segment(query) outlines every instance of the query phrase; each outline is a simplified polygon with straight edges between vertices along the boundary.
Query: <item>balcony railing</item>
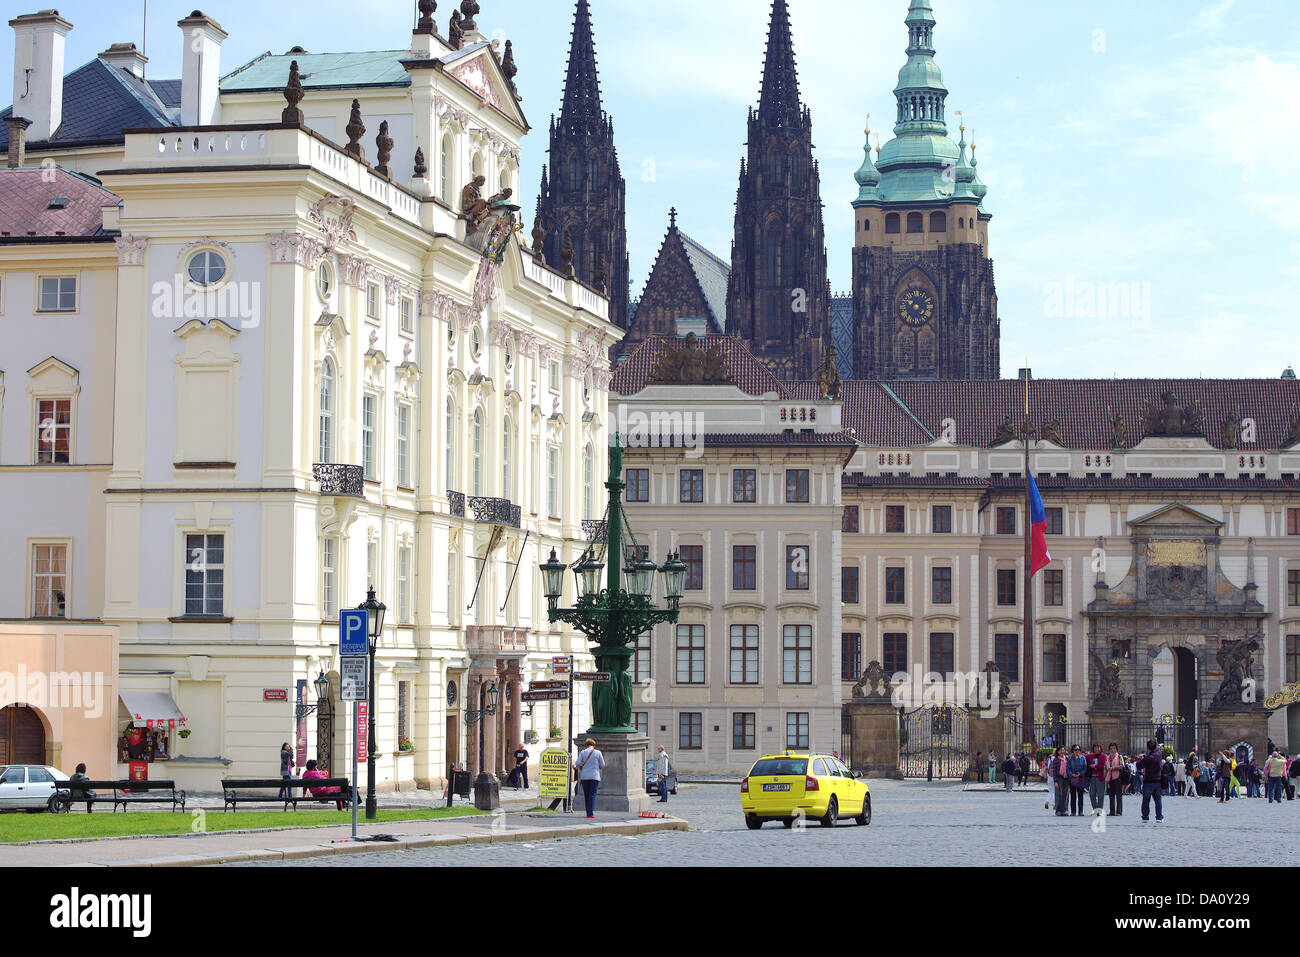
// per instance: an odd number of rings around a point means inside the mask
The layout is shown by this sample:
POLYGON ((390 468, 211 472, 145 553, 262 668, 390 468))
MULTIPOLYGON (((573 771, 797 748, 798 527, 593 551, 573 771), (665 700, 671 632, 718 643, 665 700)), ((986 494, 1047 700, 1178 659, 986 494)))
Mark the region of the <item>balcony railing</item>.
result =
POLYGON ((464 493, 448 490, 447 495, 450 513, 453 517, 464 518, 466 515, 466 497, 464 493))
POLYGON ((503 499, 475 497, 468 500, 475 522, 514 529, 521 528, 522 512, 521 507, 503 499))
POLYGON ((364 489, 365 485, 364 468, 360 466, 335 464, 314 464, 313 469, 314 478, 318 482, 320 495, 328 496, 364 498, 364 489))

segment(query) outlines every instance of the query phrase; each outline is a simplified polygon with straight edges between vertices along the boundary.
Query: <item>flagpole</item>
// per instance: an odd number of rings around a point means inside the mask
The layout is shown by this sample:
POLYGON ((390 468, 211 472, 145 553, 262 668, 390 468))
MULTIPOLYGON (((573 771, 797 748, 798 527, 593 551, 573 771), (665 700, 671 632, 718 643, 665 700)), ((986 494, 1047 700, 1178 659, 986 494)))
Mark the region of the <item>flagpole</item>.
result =
POLYGON ((1024 377, 1025 421, 1022 431, 1025 453, 1024 484, 1024 577, 1023 600, 1023 662, 1021 679, 1022 687, 1022 725, 1026 730, 1026 742, 1036 746, 1038 742, 1034 730, 1035 703, 1034 694, 1035 663, 1034 642, 1032 527, 1033 517, 1030 483, 1030 447, 1032 428, 1029 420, 1030 406, 1030 376, 1028 360, 1026 360, 1024 377))

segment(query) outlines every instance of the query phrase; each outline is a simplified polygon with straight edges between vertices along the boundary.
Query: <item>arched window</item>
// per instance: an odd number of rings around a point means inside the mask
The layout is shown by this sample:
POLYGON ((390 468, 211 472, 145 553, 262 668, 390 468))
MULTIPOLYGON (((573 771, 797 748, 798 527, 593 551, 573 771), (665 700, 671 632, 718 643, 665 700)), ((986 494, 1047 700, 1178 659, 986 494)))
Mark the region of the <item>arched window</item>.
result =
POLYGON ((964 217, 959 217, 959 229, 965 229, 965 221, 964 217))
POLYGON ((483 492, 482 485, 483 435, 483 420, 481 410, 476 409, 473 418, 473 428, 472 445, 473 455, 471 488, 473 497, 481 497, 483 492))
POLYGON ((912 375, 915 367, 915 340, 913 334, 909 332, 899 333, 895 343, 895 355, 896 373, 900 375, 912 375))
POLYGON ((446 402, 444 437, 444 464, 445 480, 448 492, 454 490, 453 485, 455 480, 454 473, 454 425, 455 419, 453 402, 449 396, 446 402))
POLYGON ((473 157, 472 162, 472 177, 476 178, 484 174, 484 165, 481 153, 476 152, 473 157))
POLYGON ((918 373, 925 375, 933 374, 936 368, 935 348, 936 344, 934 332, 929 329, 922 329, 917 337, 917 357, 916 362, 918 373))
POLYGON ((510 467, 512 436, 512 423, 509 417, 504 419, 503 434, 502 461, 502 497, 513 502, 510 467))
POLYGON ((932 212, 930 220, 930 232, 946 233, 947 229, 947 224, 946 213, 942 212, 932 212))
POLYGON ((333 460, 333 421, 335 386, 335 372, 333 362, 327 356, 322 363, 320 376, 319 415, 319 463, 330 464, 333 460))
POLYGON ((907 231, 909 234, 920 233, 924 232, 924 218, 922 213, 918 212, 913 212, 908 214, 907 223, 907 231))
POLYGON ((592 446, 589 442, 584 450, 583 457, 583 518, 589 520, 593 518, 593 451, 592 446))
POLYGON ((899 234, 901 221, 899 213, 889 213, 886 217, 885 233, 889 234, 899 234))
POLYGON ((452 183, 451 166, 453 149, 452 149, 452 137, 448 134, 442 138, 440 157, 440 198, 447 203, 451 202, 452 183))

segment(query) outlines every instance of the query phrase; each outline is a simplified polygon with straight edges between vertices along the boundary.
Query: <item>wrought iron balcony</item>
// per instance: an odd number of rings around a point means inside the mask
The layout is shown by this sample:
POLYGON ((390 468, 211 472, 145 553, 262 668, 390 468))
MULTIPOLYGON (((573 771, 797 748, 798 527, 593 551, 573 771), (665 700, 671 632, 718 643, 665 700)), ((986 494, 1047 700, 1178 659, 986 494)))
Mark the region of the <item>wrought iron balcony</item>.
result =
POLYGON ((328 496, 364 498, 364 489, 365 485, 364 468, 360 466, 335 464, 314 464, 313 469, 314 478, 318 482, 320 495, 328 496))
POLYGON ((464 493, 448 490, 447 493, 450 513, 453 517, 464 518, 466 515, 466 497, 464 493))
POLYGON ((504 499, 475 497, 468 500, 475 522, 508 528, 517 529, 521 528, 522 512, 521 507, 504 499))

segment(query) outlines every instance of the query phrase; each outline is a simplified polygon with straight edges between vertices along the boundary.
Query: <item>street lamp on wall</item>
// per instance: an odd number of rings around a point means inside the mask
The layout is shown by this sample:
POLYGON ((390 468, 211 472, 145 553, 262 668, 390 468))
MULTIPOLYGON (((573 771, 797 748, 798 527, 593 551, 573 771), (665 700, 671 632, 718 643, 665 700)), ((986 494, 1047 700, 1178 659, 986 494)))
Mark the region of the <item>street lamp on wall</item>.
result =
MULTIPOLYGON (((475 807, 481 810, 495 810, 498 802, 493 798, 496 782, 485 766, 485 739, 484 730, 481 726, 478 731, 478 759, 479 771, 474 783, 475 807)), ((486 723, 486 719, 496 716, 499 692, 494 681, 488 689, 480 685, 479 708, 465 710, 465 723, 469 726, 486 723)))
POLYGON ((303 704, 296 705, 295 714, 296 719, 300 720, 316 712, 330 698, 331 684, 329 679, 322 670, 313 683, 317 696, 317 703, 313 705, 303 704))

